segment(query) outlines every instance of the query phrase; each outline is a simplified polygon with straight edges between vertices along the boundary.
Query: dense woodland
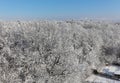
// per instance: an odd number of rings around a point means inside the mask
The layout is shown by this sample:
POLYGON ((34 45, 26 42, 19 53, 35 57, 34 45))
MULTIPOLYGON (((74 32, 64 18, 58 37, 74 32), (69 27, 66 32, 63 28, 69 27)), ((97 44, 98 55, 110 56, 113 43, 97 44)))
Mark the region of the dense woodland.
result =
POLYGON ((119 23, 115 23, 102 21, 93 21, 89 20, 83 21, 75 21, 71 20, 73 21, 0 21, 0 83, 84 83, 85 79, 91 74, 91 68, 94 67, 98 68, 99 67, 103 65, 107 62, 108 63, 115 61, 119 62, 120 56, 120 25, 119 23))

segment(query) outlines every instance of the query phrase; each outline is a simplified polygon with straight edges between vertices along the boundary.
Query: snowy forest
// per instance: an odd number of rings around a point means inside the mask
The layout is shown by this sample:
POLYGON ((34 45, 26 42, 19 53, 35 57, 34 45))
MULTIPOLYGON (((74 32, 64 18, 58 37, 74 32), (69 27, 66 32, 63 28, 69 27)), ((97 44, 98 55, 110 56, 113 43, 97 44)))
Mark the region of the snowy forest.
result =
POLYGON ((103 21, 79 20, 81 21, 67 20, 69 21, 0 21, 0 83, 84 83, 86 78, 91 75, 91 68, 96 67, 94 68, 98 68, 106 63, 111 63, 114 61, 120 62, 120 23, 103 21))

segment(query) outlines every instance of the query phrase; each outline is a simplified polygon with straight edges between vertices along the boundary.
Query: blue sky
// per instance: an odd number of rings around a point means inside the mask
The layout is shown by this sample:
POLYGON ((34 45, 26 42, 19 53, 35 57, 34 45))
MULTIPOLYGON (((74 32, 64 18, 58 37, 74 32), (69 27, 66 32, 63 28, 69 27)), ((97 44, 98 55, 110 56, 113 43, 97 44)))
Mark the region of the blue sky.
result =
POLYGON ((82 18, 86 17, 91 18, 118 18, 116 19, 120 18, 120 0, 0 0, 0 18, 54 18, 82 18))

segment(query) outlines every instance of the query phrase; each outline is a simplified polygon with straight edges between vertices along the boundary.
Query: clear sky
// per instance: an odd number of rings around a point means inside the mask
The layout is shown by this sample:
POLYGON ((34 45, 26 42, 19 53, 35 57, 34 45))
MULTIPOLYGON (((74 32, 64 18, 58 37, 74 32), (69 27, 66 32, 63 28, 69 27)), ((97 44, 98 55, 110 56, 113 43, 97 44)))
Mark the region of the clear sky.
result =
POLYGON ((97 18, 120 18, 120 0, 0 0, 0 18, 32 18, 64 18, 82 18, 86 17, 97 18))

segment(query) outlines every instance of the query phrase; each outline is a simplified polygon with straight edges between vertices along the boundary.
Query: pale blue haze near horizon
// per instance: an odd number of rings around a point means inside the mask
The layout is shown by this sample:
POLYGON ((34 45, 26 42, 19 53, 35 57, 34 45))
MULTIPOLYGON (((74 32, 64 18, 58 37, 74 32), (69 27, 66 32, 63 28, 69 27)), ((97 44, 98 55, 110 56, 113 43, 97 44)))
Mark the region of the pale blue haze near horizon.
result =
POLYGON ((0 0, 0 18, 6 19, 11 18, 26 18, 24 19, 31 18, 35 19, 38 18, 49 18, 53 19, 58 18, 86 18, 84 17, 93 18, 99 18, 116 19, 120 19, 120 0, 0 0))

